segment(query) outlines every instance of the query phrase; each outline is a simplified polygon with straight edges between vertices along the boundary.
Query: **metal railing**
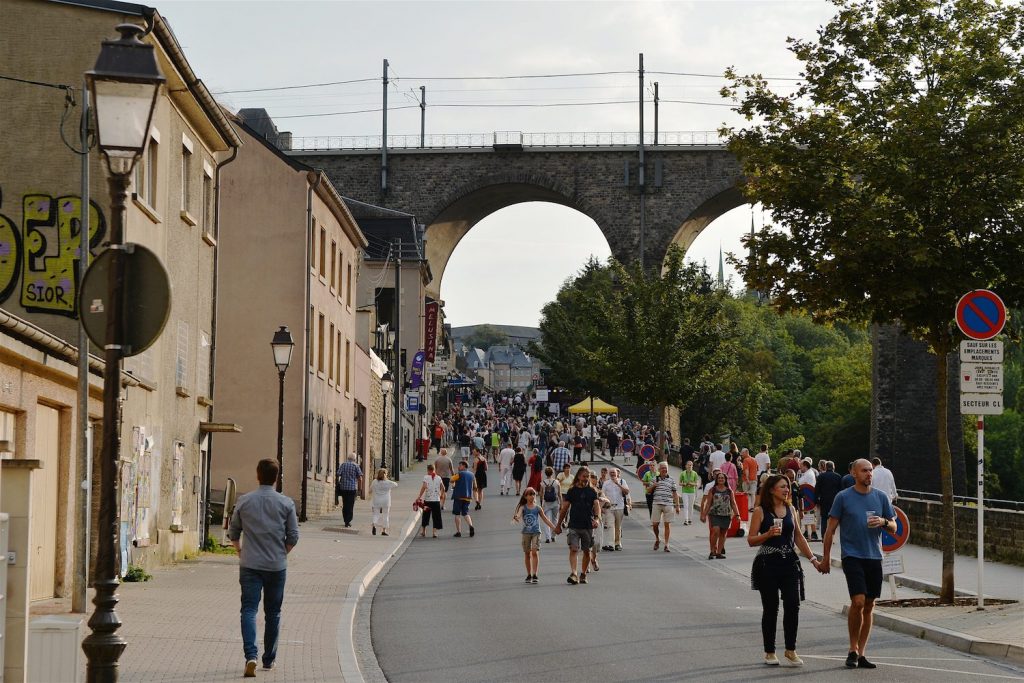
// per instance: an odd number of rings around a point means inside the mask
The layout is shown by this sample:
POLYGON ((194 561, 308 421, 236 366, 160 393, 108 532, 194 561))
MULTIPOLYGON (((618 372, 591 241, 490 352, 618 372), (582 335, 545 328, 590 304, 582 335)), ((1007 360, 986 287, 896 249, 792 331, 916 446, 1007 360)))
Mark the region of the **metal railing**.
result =
MULTIPOLYGON (((491 133, 470 133, 430 134, 423 137, 422 144, 420 135, 387 135, 387 146, 390 150, 413 149, 458 149, 491 148, 495 146, 521 146, 525 148, 548 147, 604 147, 637 146, 640 135, 636 132, 543 132, 498 131, 491 133)), ((381 149, 382 135, 364 135, 360 136, 313 136, 292 138, 290 151, 369 150, 381 149)), ((717 131, 664 131, 658 133, 656 141, 653 131, 644 134, 644 144, 649 147, 664 146, 668 147, 691 146, 720 146, 724 143, 717 131)))
MULTIPOLYGON (((984 500, 986 509, 995 509, 1019 511, 1024 510, 1024 502, 986 498, 984 500)), ((933 502, 941 502, 942 494, 931 492, 924 492, 901 489, 897 489, 898 497, 903 497, 928 501, 933 502)), ((953 496, 954 504, 969 505, 975 507, 977 506, 977 497, 959 496, 953 496)))

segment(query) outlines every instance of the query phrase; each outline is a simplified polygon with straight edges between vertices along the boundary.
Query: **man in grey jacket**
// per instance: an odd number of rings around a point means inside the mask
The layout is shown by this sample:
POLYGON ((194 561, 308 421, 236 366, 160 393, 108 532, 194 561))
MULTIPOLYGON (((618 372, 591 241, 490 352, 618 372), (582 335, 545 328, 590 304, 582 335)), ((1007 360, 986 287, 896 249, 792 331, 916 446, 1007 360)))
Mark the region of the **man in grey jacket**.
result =
POLYGON ((280 620, 286 576, 287 555, 297 543, 299 538, 297 518, 293 500, 275 491, 274 486, 280 471, 276 460, 264 459, 257 464, 259 488, 240 497, 237 502, 229 525, 229 537, 239 554, 239 581, 241 588, 241 629, 245 660, 244 677, 255 677, 258 651, 256 643, 256 615, 262 595, 264 599, 265 625, 263 663, 263 669, 273 669, 276 659, 280 620), (244 533, 244 543, 239 540, 244 533))

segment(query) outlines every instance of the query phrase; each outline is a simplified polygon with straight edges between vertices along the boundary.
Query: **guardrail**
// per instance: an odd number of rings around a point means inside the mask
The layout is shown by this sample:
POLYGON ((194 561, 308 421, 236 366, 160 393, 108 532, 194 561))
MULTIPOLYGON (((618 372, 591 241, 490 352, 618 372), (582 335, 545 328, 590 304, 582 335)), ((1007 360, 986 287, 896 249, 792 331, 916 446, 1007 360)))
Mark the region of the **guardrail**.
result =
MULTIPOLYGON (((639 132, 543 132, 498 131, 491 133, 470 133, 430 134, 422 138, 418 135, 387 135, 387 147, 392 150, 407 149, 457 149, 492 148, 496 146, 532 148, 541 147, 605 147, 638 146, 639 132)), ((292 138, 290 151, 369 150, 381 149, 382 135, 365 135, 361 136, 313 136, 292 138)), ((653 131, 644 135, 644 144, 649 147, 716 146, 725 144, 717 131, 667 131, 658 133, 656 141, 653 131)))
MULTIPOLYGON (((986 509, 998 509, 1020 511, 1024 510, 1024 501, 1015 501, 985 498, 984 500, 986 509)), ((896 489, 900 497, 914 498, 928 501, 941 502, 943 496, 938 493, 914 491, 902 489, 896 489)), ((953 496, 954 504, 962 504, 977 507, 977 497, 957 496, 953 496)))

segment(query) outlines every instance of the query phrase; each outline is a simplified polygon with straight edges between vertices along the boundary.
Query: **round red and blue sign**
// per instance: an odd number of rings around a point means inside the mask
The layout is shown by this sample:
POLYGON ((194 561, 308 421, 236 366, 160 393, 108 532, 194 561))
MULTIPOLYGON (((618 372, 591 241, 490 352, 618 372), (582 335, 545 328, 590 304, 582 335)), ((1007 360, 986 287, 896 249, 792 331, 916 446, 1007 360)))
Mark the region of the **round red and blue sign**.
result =
POLYGON ((634 448, 634 441, 630 439, 624 439, 620 445, 620 449, 625 453, 631 453, 634 448))
POLYGON ((650 444, 646 444, 640 448, 640 454, 644 461, 653 461, 656 456, 656 448, 650 444))
POLYGON ((999 296, 989 290, 980 289, 969 292, 961 297, 957 304, 955 314, 957 324, 960 330, 968 337, 975 340, 988 340, 998 335, 1002 330, 1006 321, 1006 308, 999 296))
POLYGON ((897 550, 908 542, 910 535, 910 528, 909 519, 904 511, 899 508, 894 506, 897 528, 895 534, 891 534, 883 529, 881 538, 883 551, 889 553, 897 550))
POLYGON ((797 501, 801 512, 812 512, 816 505, 816 497, 815 486, 809 483, 801 484, 798 490, 798 497, 797 501))

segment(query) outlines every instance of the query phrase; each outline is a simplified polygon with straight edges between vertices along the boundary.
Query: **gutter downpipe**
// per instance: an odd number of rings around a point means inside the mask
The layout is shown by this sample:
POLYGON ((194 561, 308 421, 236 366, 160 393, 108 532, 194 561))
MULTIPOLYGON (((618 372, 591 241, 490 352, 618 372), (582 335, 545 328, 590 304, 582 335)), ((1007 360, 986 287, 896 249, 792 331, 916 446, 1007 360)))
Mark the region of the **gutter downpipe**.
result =
POLYGON ((312 333, 312 320, 308 313, 311 300, 311 283, 309 273, 311 262, 310 245, 315 236, 312 235, 312 196, 324 177, 320 171, 311 171, 307 173, 308 184, 307 193, 305 249, 305 303, 303 311, 305 333, 304 342, 303 391, 303 454, 301 478, 301 493, 299 522, 307 522, 308 487, 307 476, 309 460, 309 447, 312 424, 308 416, 310 400, 309 362, 311 363, 309 338, 312 333))
MULTIPOLYGON (((207 409, 213 422, 216 405, 215 394, 218 301, 219 279, 219 241, 214 247, 211 335, 209 386, 209 393, 214 405, 207 409)), ((205 547, 206 541, 210 534, 210 510, 211 476, 214 436, 212 432, 207 434, 207 453, 203 476, 205 481, 204 488, 203 518, 201 522, 203 534, 200 540, 200 548, 205 547)), ((239 147, 234 145, 230 156, 215 166, 214 213, 215 236, 219 239, 220 215, 221 169, 236 159, 239 147)), ((222 514, 227 515, 230 511, 225 509, 222 514)))

